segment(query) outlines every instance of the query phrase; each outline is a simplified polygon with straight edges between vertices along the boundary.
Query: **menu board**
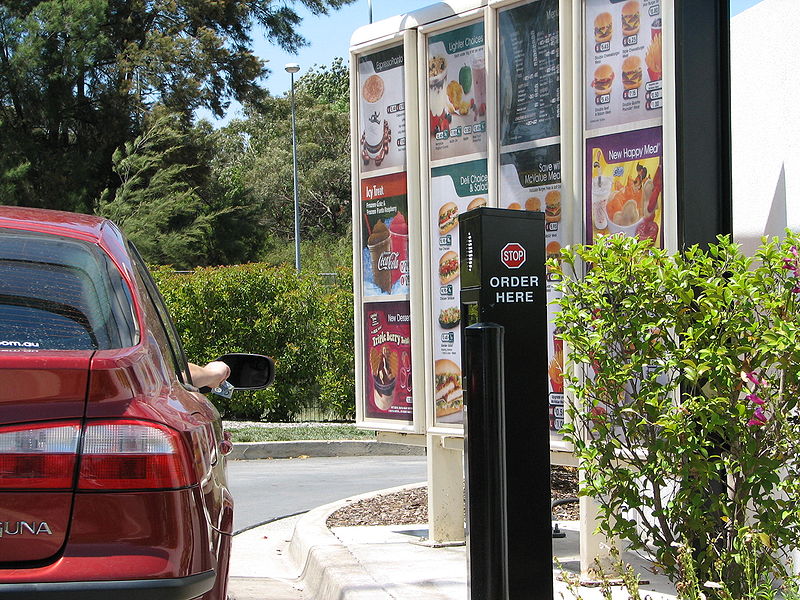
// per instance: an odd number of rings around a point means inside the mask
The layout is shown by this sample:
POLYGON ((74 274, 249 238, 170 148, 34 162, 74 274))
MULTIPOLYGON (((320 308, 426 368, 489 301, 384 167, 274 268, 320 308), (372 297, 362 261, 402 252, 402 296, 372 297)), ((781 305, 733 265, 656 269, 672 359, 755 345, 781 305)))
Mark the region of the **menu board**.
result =
POLYGON ((459 213, 487 204, 488 186, 487 159, 485 30, 483 20, 438 31, 427 36, 427 90, 429 125, 429 163, 430 167, 429 210, 430 269, 432 353, 434 376, 434 426, 458 427, 463 425, 463 407, 461 341, 459 227, 459 213))
MULTIPOLYGON (((570 241, 563 239, 562 206, 569 207, 571 199, 562 197, 560 129, 560 45, 558 0, 536 0, 531 2, 498 11, 499 42, 498 57, 499 80, 498 99, 499 130, 501 147, 499 179, 499 206, 503 208, 544 212, 546 253, 548 257, 557 256, 562 246, 570 241)), ((552 301, 558 297, 553 274, 549 273, 547 282, 548 322, 549 331, 546 361, 548 365, 549 383, 548 399, 551 430, 556 431, 563 426, 563 347, 554 330, 553 314, 556 309, 552 301)))
POLYGON ((362 173, 382 169, 405 168, 406 144, 404 63, 403 46, 401 45, 370 54, 358 58, 359 146, 362 173))
POLYGON ((560 77, 558 0, 539 0, 530 3, 499 11, 499 88, 498 105, 500 140, 502 147, 558 136, 560 131, 560 77))
POLYGON ((434 161, 486 151, 486 70, 484 50, 484 23, 479 22, 428 37, 427 65, 430 147, 430 160, 434 161))
POLYGON ((660 0, 587 0, 585 15, 585 87, 586 129, 592 129, 620 125, 661 117, 662 100, 662 45, 660 0))
POLYGON ((434 416, 436 424, 463 424, 463 395, 461 383, 460 275, 459 236, 459 213, 486 205, 488 188, 487 159, 480 159, 453 165, 431 168, 431 200, 430 209, 431 269, 433 353, 435 382, 434 399, 434 416))
POLYGON ((411 331, 409 302, 405 301, 394 302, 368 303, 364 304, 364 350, 366 361, 364 388, 366 398, 364 415, 368 418, 375 418, 408 421, 413 419, 412 377, 411 370, 411 331))
MULTIPOLYGON (((561 219, 562 191, 560 144, 527 149, 501 155, 500 176, 500 188, 501 206, 508 209, 540 211, 545 213, 545 241, 547 258, 557 257, 565 241, 562 237, 561 219)), ((563 343, 558 337, 553 324, 556 307, 553 301, 561 295, 555 288, 557 274, 548 272, 547 277, 548 355, 547 353, 549 384, 548 399, 551 429, 556 431, 563 426, 564 406, 563 383, 563 343)))
POLYGON ((651 239, 659 248, 664 246, 662 182, 663 133, 662 124, 662 55, 661 0, 585 0, 584 44, 585 134, 585 220, 586 242, 593 243, 599 235, 619 234, 651 239))
POLYGON ((363 295, 367 297, 409 294, 408 231, 408 214, 406 173, 395 174, 361 180, 362 248, 362 263, 363 295))
POLYGON ((663 247, 662 149, 662 127, 655 127, 587 139, 586 145, 586 238, 593 242, 598 235, 621 234, 652 240, 656 246, 663 247))
POLYGON ((353 234, 360 240, 360 274, 355 277, 360 282, 362 302, 360 316, 363 344, 361 356, 362 388, 359 403, 363 417, 368 420, 384 420, 389 428, 404 427, 414 423, 411 364, 411 343, 412 333, 410 291, 409 224, 409 208, 406 165, 405 74, 404 46, 400 44, 358 56, 356 81, 358 119, 354 152, 358 156, 360 200, 353 234))

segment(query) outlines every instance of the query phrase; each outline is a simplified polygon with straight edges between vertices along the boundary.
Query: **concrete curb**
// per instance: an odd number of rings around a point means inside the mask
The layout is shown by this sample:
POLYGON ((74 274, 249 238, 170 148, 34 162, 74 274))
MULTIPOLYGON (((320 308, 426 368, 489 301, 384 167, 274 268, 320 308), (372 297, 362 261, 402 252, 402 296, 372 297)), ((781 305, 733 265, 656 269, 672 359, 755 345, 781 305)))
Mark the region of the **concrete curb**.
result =
POLYGON ((423 446, 418 446, 369 440, 325 440, 321 441, 305 440, 303 441, 254 442, 238 442, 234 444, 234 448, 227 458, 234 460, 242 460, 276 458, 289 458, 301 456, 328 457, 345 456, 416 456, 425 455, 427 449, 423 446))
POLYGON ((300 570, 304 593, 309 599, 334 600, 390 600, 395 597, 371 576, 351 553, 327 527, 326 521, 333 512, 358 500, 418 487, 423 484, 418 483, 355 496, 319 507, 308 512, 297 521, 289 547, 289 557, 300 570))

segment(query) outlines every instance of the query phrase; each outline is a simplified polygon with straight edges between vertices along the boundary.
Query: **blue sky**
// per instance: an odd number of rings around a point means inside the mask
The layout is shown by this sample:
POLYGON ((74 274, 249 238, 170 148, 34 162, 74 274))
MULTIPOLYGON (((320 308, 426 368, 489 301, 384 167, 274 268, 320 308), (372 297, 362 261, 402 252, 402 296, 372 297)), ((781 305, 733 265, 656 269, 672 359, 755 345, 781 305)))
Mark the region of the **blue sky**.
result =
MULTIPOLYGON (((309 41, 309 45, 301 49, 297 55, 291 55, 268 43, 260 32, 255 32, 255 52, 263 59, 268 61, 267 65, 272 72, 263 84, 274 95, 280 95, 290 89, 290 75, 283 70, 286 63, 295 62, 301 64, 300 76, 315 64, 328 66, 336 56, 348 57, 350 35, 355 29, 369 22, 369 7, 368 0, 357 0, 356 2, 326 16, 315 16, 304 10, 299 11, 303 18, 300 28, 301 34, 309 41)), ((404 12, 409 12, 435 3, 435 0, 372 0, 373 22, 404 12)), ((731 0, 731 14, 736 15, 761 0, 731 0)), ((236 116, 238 108, 233 104, 225 120, 236 116)))

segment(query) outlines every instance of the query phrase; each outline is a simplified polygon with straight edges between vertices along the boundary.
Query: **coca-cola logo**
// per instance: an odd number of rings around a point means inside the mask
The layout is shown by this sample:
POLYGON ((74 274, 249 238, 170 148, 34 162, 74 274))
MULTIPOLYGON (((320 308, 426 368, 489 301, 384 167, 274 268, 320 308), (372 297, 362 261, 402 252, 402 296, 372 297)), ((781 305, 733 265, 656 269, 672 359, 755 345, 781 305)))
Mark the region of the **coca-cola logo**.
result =
POLYGON ((378 270, 397 270, 399 267, 399 252, 385 252, 380 255, 377 265, 378 270))

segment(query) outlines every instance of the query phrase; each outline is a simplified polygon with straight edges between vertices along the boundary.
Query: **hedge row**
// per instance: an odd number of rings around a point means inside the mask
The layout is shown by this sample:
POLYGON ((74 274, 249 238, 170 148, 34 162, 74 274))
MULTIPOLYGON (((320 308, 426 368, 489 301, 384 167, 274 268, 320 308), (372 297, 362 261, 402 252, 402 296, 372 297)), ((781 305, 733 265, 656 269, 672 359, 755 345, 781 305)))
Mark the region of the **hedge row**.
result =
POLYGON ((202 364, 228 352, 252 352, 271 356, 276 362, 276 378, 273 386, 263 392, 236 392, 231 400, 210 395, 225 418, 234 419, 281 421, 295 421, 310 408, 318 408, 334 419, 351 419, 354 415, 354 373, 352 275, 344 270, 339 272, 336 283, 328 284, 315 274, 298 274, 289 266, 274 267, 261 264, 242 265, 199 269, 190 274, 181 274, 165 267, 154 268, 154 275, 182 337, 189 361, 202 364))

